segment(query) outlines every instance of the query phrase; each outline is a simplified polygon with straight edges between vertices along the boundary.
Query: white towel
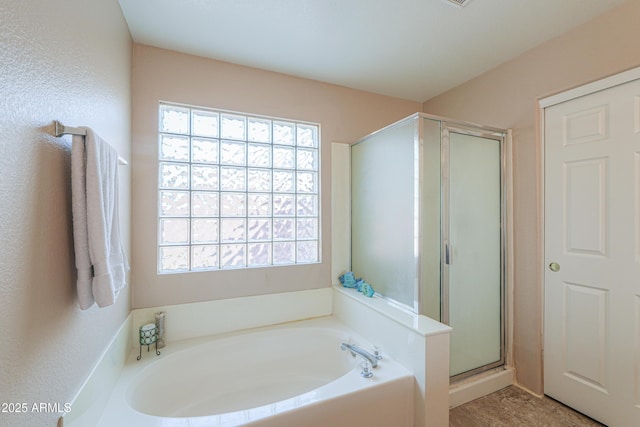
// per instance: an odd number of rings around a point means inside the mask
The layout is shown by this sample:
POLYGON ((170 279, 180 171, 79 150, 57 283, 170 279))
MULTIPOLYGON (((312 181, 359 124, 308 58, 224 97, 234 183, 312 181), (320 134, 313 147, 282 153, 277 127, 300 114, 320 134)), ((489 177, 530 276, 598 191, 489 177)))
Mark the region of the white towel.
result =
POLYGON ((93 276, 89 251, 87 223, 86 194, 86 160, 84 138, 83 136, 73 136, 71 160, 72 207, 74 244, 75 256, 75 263, 77 271, 77 290, 80 307, 84 310, 89 308, 94 302, 94 300, 91 288, 93 276))
POLYGON ((128 261, 122 246, 119 227, 118 202, 118 153, 90 129, 85 127, 86 137, 74 136, 72 147, 72 206, 77 275, 77 287, 80 306, 83 310, 90 308, 95 301, 100 307, 112 305, 120 292, 126 285, 126 272, 129 268, 128 261))

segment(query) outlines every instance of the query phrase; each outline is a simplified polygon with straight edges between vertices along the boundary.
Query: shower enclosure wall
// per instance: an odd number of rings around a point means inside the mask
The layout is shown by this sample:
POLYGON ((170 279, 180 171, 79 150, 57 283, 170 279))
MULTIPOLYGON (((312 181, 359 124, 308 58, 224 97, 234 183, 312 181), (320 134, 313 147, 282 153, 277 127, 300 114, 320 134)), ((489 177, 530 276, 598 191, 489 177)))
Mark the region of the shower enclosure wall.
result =
POLYGON ((460 379, 505 363, 505 304, 504 219, 505 215, 504 190, 504 143, 507 131, 462 123, 417 113, 364 138, 351 147, 352 217, 352 271, 373 286, 380 295, 414 312, 426 315, 452 326, 450 372, 452 379, 460 379))

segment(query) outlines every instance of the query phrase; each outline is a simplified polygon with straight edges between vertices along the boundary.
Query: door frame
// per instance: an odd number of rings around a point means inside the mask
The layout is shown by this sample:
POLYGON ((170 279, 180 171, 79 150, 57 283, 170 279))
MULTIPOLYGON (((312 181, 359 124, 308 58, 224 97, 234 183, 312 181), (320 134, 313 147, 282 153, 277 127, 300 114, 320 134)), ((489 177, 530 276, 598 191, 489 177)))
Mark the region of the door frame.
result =
MULTIPOLYGON (((640 66, 598 80, 538 99, 537 117, 539 137, 539 141, 537 153, 539 168, 539 175, 538 186, 539 190, 538 213, 540 219, 538 256, 540 261, 538 267, 541 303, 540 323, 542 334, 541 346, 542 386, 543 395, 545 390, 544 379, 544 342, 545 326, 544 322, 545 310, 545 288, 546 284, 545 277, 546 270, 545 233, 546 229, 545 208, 546 195, 545 190, 545 109, 564 102, 640 79, 640 66)), ((640 104, 640 98, 635 100, 640 104)), ((635 124, 640 128, 640 123, 635 124)))
POLYGON ((442 256, 440 270, 441 295, 440 302, 441 322, 449 325, 449 276, 445 260, 448 249, 449 229, 449 196, 448 192, 449 170, 449 143, 450 133, 456 133, 494 140, 499 143, 500 181, 500 213, 501 217, 500 256, 500 359, 496 361, 450 377, 450 382, 456 382, 499 367, 512 365, 513 301, 513 197, 512 188, 513 177, 512 164, 512 130, 496 131, 470 125, 463 125, 442 119, 441 124, 441 224, 441 252, 442 256))

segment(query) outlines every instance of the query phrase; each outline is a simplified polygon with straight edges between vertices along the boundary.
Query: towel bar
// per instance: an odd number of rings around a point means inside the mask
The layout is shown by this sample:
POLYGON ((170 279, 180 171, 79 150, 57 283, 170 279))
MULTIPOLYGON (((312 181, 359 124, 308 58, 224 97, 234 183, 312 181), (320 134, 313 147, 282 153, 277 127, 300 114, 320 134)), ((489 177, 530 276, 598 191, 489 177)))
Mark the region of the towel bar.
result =
MULTIPOLYGON (((60 122, 58 120, 54 120, 54 136, 59 137, 66 134, 77 135, 82 135, 82 136, 86 135, 86 131, 83 129, 75 127, 65 126, 60 122)), ((128 162, 118 155, 118 161, 120 165, 128 165, 128 162)))

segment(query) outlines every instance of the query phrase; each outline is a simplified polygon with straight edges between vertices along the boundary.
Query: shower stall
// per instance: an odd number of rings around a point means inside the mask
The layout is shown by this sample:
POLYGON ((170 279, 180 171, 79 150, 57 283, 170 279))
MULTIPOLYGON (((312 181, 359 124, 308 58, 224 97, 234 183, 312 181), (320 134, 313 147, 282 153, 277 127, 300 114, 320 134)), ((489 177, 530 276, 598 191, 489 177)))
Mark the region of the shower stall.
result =
POLYGON ((413 312, 425 315, 452 326, 451 342, 450 377, 454 381, 503 365, 505 361, 505 166, 505 146, 507 131, 417 113, 359 140, 351 148, 351 228, 352 232, 351 267, 357 277, 362 277, 373 286, 379 295, 413 312))

